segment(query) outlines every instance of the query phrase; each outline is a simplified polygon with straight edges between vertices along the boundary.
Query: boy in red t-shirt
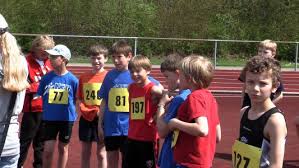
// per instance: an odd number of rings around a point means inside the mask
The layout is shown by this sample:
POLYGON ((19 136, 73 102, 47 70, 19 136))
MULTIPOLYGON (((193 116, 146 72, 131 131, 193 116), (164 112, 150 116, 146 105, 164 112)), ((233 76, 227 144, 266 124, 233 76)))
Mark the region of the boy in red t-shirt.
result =
POLYGON ((128 150, 126 156, 125 163, 128 168, 135 167, 145 167, 152 168, 156 167, 155 154, 155 143, 158 137, 156 125, 154 120, 154 116, 157 110, 157 104, 152 101, 153 98, 157 98, 162 96, 162 89, 149 80, 148 75, 151 69, 151 65, 150 61, 147 57, 143 56, 135 56, 129 63, 128 67, 132 78, 134 82, 130 84, 128 89, 129 91, 130 113, 129 127, 128 134, 128 150))
POLYGON ((174 131, 173 141, 172 144, 174 152, 174 159, 177 164, 177 167, 200 168, 211 168, 216 148, 216 142, 220 140, 221 132, 220 124, 218 114, 218 108, 217 103, 211 92, 207 90, 213 78, 213 66, 208 59, 198 55, 192 55, 185 58, 181 61, 181 65, 179 73, 180 84, 180 88, 186 89, 190 89, 191 93, 183 103, 178 110, 177 118, 171 119, 168 125, 170 129, 174 131))
POLYGON ((78 100, 79 108, 78 108, 81 113, 79 124, 79 138, 81 142, 82 146, 81 159, 81 167, 88 168, 90 167, 90 159, 91 155, 92 141, 97 142, 97 149, 98 167, 107 167, 106 152, 105 147, 103 141, 103 133, 98 132, 98 118, 97 114, 99 111, 99 106, 101 103, 101 99, 97 95, 105 76, 106 76, 107 72, 104 68, 104 66, 107 61, 108 53, 108 49, 101 45, 92 45, 89 50, 89 54, 92 67, 92 71, 82 74, 79 79, 78 100))

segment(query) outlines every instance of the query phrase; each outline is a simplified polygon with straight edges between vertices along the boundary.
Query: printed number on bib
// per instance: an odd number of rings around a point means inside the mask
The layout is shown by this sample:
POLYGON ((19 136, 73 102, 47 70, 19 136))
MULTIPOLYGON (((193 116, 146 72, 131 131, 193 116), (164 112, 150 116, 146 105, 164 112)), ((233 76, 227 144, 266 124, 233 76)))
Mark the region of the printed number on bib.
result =
POLYGON ((128 101, 129 94, 127 88, 111 88, 109 92, 108 103, 108 105, 109 111, 114 112, 129 112, 129 99, 128 101))
POLYGON ((178 138, 179 134, 179 130, 174 130, 173 132, 172 139, 171 148, 172 148, 176 145, 178 138))
POLYGON ((98 94, 97 96, 99 90, 100 90, 102 83, 84 83, 83 86, 83 90, 84 102, 88 105, 99 105, 101 104, 101 100, 98 96, 98 94))
POLYGON ((145 118, 145 98, 143 97, 140 97, 136 98, 132 98, 131 101, 131 120, 144 120, 145 118))
POLYGON ((68 104, 68 91, 65 89, 49 89, 49 96, 48 103, 51 104, 68 104))
POLYGON ((232 148, 232 157, 233 167, 236 168, 250 168, 259 167, 260 163, 261 153, 262 155, 261 149, 251 145, 246 144, 237 140, 236 140, 232 148))

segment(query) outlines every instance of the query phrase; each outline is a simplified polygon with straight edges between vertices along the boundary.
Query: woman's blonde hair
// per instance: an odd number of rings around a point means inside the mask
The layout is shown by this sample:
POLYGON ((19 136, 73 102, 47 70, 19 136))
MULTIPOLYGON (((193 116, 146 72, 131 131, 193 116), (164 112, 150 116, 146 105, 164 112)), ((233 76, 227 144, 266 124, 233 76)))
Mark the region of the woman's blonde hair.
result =
POLYGON ((27 65, 24 57, 21 52, 16 40, 14 36, 8 32, 6 32, 0 36, 0 45, 2 48, 2 61, 1 63, 3 67, 3 74, 4 76, 1 82, 2 85, 4 89, 11 91, 17 91, 17 92, 21 91, 25 89, 30 85, 27 81, 27 65))
POLYGON ((32 41, 31 52, 34 52, 38 50, 46 50, 51 49, 55 46, 55 42, 54 42, 53 38, 47 35, 41 35, 39 36, 38 36, 32 41))

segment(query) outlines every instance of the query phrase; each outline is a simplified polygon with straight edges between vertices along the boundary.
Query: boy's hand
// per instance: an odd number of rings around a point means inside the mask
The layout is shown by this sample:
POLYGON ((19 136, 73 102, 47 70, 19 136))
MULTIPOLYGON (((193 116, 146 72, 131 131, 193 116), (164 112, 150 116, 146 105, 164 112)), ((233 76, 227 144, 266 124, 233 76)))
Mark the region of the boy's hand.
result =
POLYGON ((159 102, 159 105, 164 105, 164 106, 170 102, 173 98, 173 96, 170 96, 168 91, 164 90, 163 89, 163 94, 159 102))

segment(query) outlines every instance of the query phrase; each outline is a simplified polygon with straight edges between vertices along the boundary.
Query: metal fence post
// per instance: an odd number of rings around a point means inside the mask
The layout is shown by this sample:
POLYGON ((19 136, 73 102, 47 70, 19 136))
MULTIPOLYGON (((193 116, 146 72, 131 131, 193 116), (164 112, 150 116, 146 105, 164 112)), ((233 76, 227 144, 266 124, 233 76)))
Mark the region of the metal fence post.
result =
POLYGON ((134 56, 138 55, 137 54, 137 42, 138 38, 136 37, 134 41, 134 56))
POLYGON ((295 71, 297 71, 297 66, 298 62, 297 64, 298 60, 298 47, 299 43, 296 43, 296 50, 295 63, 295 71))
POLYGON ((214 66, 215 70, 217 66, 217 43, 218 45, 217 41, 215 41, 214 48, 214 66))

